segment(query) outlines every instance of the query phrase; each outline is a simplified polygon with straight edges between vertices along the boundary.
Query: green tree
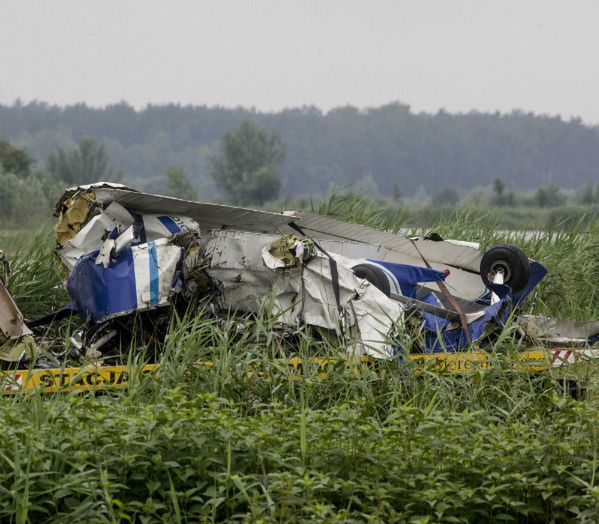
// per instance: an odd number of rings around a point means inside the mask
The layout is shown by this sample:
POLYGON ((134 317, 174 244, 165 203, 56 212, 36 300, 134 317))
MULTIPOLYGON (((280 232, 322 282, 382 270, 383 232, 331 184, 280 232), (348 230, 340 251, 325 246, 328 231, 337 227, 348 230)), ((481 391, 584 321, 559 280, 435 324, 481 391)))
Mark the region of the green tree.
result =
POLYGON ((109 160, 105 150, 104 146, 89 138, 81 139, 77 148, 67 152, 61 148, 50 153, 46 159, 46 169, 58 179, 68 184, 82 184, 110 180, 120 179, 121 174, 109 169, 109 160))
POLYGON ((493 182, 494 201, 496 205, 501 206, 505 205, 505 185, 503 181, 499 178, 495 178, 493 182))
POLYGON ((452 206, 456 205, 459 201, 459 195, 456 189, 451 187, 445 187, 433 195, 431 203, 436 206, 452 206))
POLYGON ((564 194, 561 192, 560 188, 554 185, 550 185, 548 186, 540 186, 538 187, 534 197, 535 203, 540 207, 555 207, 565 203, 566 198, 564 194))
POLYGON ((394 182, 393 189, 393 198, 396 202, 400 202, 403 198, 404 196, 402 191, 401 190, 400 185, 398 182, 394 182))
POLYGON ((14 174, 20 176, 28 176, 31 172, 31 166, 33 161, 25 149, 21 149, 13 145, 7 140, 0 140, 0 166, 4 172, 14 174))
POLYGON ((26 177, 13 173, 5 172, 0 168, 0 225, 8 227, 13 226, 22 227, 26 225, 46 222, 53 212, 56 201, 64 190, 63 186, 52 178, 41 172, 32 172, 26 177))
POLYGON ((197 200, 198 194, 196 190, 185 174, 183 166, 172 166, 166 169, 164 176, 166 179, 166 194, 178 198, 189 200, 197 200))
POLYGON ((516 205, 516 193, 514 190, 510 190, 509 192, 505 194, 504 199, 504 205, 510 207, 512 207, 516 205))
POLYGON ((582 205, 590 205, 594 204, 597 200, 597 194, 594 187, 589 184, 582 189, 579 195, 579 199, 582 205))
POLYGON ((242 205, 253 204, 260 205, 275 198, 280 190, 281 182, 277 171, 285 156, 285 148, 280 137, 274 133, 268 134, 250 121, 243 121, 240 126, 224 134, 220 142, 219 153, 211 158, 211 164, 210 173, 217 188, 225 194, 233 203, 242 205))

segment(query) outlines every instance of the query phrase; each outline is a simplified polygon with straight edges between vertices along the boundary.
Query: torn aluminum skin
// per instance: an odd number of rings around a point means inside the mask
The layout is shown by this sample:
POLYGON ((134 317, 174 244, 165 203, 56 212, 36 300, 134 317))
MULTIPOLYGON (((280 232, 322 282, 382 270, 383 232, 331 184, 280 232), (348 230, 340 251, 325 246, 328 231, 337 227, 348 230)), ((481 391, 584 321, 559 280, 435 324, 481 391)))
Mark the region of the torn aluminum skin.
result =
POLYGON ((599 341, 599 320, 587 321, 565 320, 553 318, 529 315, 522 315, 518 317, 518 324, 523 330, 528 337, 535 341, 551 346, 566 346, 570 347, 583 346, 599 341))
MULTIPOLYGON (((269 268, 263 258, 264 249, 280 239, 281 235, 271 235, 229 230, 213 230, 208 232, 208 238, 204 252, 206 258, 209 262, 207 273, 222 283, 224 293, 222 299, 223 307, 243 311, 256 312, 263 298, 269 294, 272 287, 273 270, 280 267, 285 269, 285 265, 277 266, 277 261, 271 261, 269 268)), ((322 241, 321 246, 331 253, 338 253, 348 258, 375 257, 379 252, 378 246, 340 241, 322 241)), ((286 278, 287 273, 281 273, 281 278, 286 278)))
MULTIPOLYGON (((368 244, 328 239, 320 241, 317 246, 337 261, 343 318, 351 319, 348 326, 358 325, 359 340, 376 340, 377 356, 392 356, 394 346, 389 341, 391 328, 404 318, 398 313, 410 305, 421 312, 425 351, 453 351, 465 348, 488 333, 489 329, 501 329, 512 305, 524 299, 545 274, 544 268, 533 261, 528 284, 518 293, 512 293, 509 287, 497 283, 477 301, 459 299, 469 331, 469 337, 465 331, 458 312, 452 308, 438 288, 434 291, 428 287, 445 280, 448 274, 432 268, 377 260, 382 247, 368 244), (369 285, 377 292, 364 292, 366 280, 356 277, 355 268, 369 266, 388 281, 387 292, 369 285), (367 318, 378 328, 370 330, 366 327, 367 318)), ((273 246, 280 244, 282 237, 241 231, 213 230, 209 234, 205 250, 209 275, 221 285, 220 308, 254 312, 258 310, 266 296, 274 295, 272 308, 282 322, 307 324, 337 330, 341 321, 333 292, 330 261, 322 254, 303 264, 289 266, 283 253, 279 258, 272 256, 273 246)))
POLYGON ((127 208, 110 198, 110 191, 124 190, 124 187, 101 183, 67 190, 57 207, 58 221, 56 228, 58 246, 56 251, 66 271, 66 286, 79 314, 87 320, 96 323, 137 311, 143 311, 167 305, 170 299, 181 287, 180 275, 186 248, 175 244, 175 239, 188 232, 200 237, 200 228, 196 221, 186 216, 167 214, 140 213, 137 209, 127 208))
MULTIPOLYGON (((365 257, 388 262, 417 266, 423 266, 422 256, 428 261, 433 269, 449 272, 446 281, 455 297, 471 301, 481 298, 488 291, 480 276, 480 266, 483 254, 474 243, 442 240, 437 241, 424 238, 411 238, 374 229, 366 226, 350 223, 311 213, 290 211, 281 214, 217 204, 192 202, 170 197, 142 193, 118 184, 100 183, 68 189, 56 208, 58 217, 65 202, 79 194, 93 191, 95 203, 105 207, 112 202, 116 202, 132 213, 147 215, 164 215, 185 216, 197 222, 202 231, 225 229, 282 236, 297 233, 290 223, 297 223, 308 236, 320 242, 326 240, 355 243, 377 249, 377 255, 365 257)), ((426 284, 432 290, 438 289, 432 284, 426 284)))
MULTIPOLYGON (((294 325, 305 324, 335 331, 340 335, 351 334, 348 351, 354 354, 387 358, 391 357, 392 349, 389 339, 393 327, 403 321, 403 306, 389 298, 366 280, 357 278, 351 268, 341 263, 337 263, 339 299, 337 303, 331 270, 331 261, 320 253, 305 261, 302 256, 291 262, 272 255, 273 246, 281 240, 280 236, 237 231, 213 230, 210 234, 205 249, 208 274, 220 284, 222 292, 219 301, 220 310, 257 312, 266 298, 279 322, 294 325)), ((377 255, 379 247, 363 244, 330 240, 322 242, 321 246, 327 251, 340 253, 349 258, 377 255)))
POLYGON ((7 286, 10 269, 4 253, 0 251, 0 265, 3 269, 3 275, 0 275, 0 360, 11 362, 17 362, 21 360, 25 357, 31 359, 36 352, 36 347, 32 332, 27 325, 21 312, 8 290, 7 286))
POLYGON ((78 312, 84 318, 94 323, 98 323, 114 317, 167 305, 171 296, 180 286, 178 275, 183 255, 183 248, 174 245, 167 239, 163 238, 158 240, 136 245, 130 246, 112 256, 107 266, 97 263, 98 251, 94 251, 82 257, 77 263, 68 278, 67 290, 74 301, 78 312))
MULTIPOLYGON (((182 231, 194 231, 200 240, 192 258, 196 261, 201 253, 209 261, 208 276, 221 284, 220 308, 254 312, 268 295, 276 297, 273 309, 285 323, 301 322, 330 329, 358 329, 364 354, 370 351, 389 356, 392 350, 386 340, 393 324, 399 320, 406 305, 402 298, 412 299, 411 304, 426 304, 423 315, 428 333, 427 350, 434 351, 461 349, 482 336, 488 323, 501 324, 512 299, 516 302, 528 294, 542 276, 539 271, 520 295, 512 294, 508 288, 488 289, 480 274, 483 255, 476 244, 428 238, 409 238, 313 214, 288 212, 280 214, 221 205, 191 202, 174 198, 140 193, 122 186, 100 183, 68 190, 57 206, 57 252, 68 274, 67 287, 81 314, 96 324, 112 317, 165 305, 194 271, 186 250, 173 242, 182 231), (281 258, 274 261, 265 248, 300 231, 324 250, 291 268, 281 258), (381 271, 392 274, 396 299, 355 275, 353 269, 356 263, 376 265, 381 271), (438 293, 444 281, 452 293, 438 293), (334 265, 339 275, 333 277, 334 265)), ((301 251, 304 245, 300 241, 296 251, 301 251)))

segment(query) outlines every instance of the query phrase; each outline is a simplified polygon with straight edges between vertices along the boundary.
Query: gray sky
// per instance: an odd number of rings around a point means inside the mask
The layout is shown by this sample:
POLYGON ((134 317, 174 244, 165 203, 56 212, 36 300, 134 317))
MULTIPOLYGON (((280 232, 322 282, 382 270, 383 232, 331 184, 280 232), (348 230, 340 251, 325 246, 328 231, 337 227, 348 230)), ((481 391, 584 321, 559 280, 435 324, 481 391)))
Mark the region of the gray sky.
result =
POLYGON ((419 111, 511 110, 515 108, 554 115, 577 116, 590 123, 599 123, 599 0, 494 0, 389 0, 240 1, 68 0, 0 0, 0 103, 12 103, 16 98, 66 104, 82 101, 97 106, 125 100, 140 108, 149 103, 171 102, 231 106, 240 105, 268 110, 312 104, 324 109, 347 104, 365 108, 399 100, 419 111))

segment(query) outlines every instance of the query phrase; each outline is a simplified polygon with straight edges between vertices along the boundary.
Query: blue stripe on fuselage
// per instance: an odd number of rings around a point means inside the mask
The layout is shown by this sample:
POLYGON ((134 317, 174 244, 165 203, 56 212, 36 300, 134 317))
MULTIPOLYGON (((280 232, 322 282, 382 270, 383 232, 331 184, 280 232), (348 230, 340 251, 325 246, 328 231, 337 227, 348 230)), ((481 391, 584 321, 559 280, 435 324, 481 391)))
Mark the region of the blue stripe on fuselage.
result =
POLYGON ((170 216, 159 216, 158 219, 168 230, 173 236, 178 233, 182 230, 170 216))
POLYGON ((153 241, 147 243, 149 248, 148 253, 149 259, 150 293, 150 306, 157 305, 159 300, 159 280, 158 265, 156 245, 157 244, 153 241))

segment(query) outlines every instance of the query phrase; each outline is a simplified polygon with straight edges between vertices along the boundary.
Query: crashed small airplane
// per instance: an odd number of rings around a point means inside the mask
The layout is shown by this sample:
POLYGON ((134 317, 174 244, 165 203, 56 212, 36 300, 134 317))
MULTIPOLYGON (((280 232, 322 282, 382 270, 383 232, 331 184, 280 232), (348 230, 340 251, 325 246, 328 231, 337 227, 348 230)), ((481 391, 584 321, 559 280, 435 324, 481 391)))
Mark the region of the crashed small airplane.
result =
MULTIPOLYGON (((119 184, 103 182, 67 189, 56 206, 56 249, 61 275, 72 302, 61 311, 26 322, 8 291, 8 264, 0 281, 0 359, 15 365, 49 366, 36 348, 34 329, 75 312, 85 321, 85 327, 71 338, 69 351, 57 349, 52 356, 79 363, 122 364, 122 351, 133 343, 159 352, 172 308, 183 311, 193 303, 222 316, 238 313, 256 313, 267 303, 280 326, 309 326, 338 335, 352 357, 392 360, 406 354, 397 333, 409 328, 417 335, 411 351, 415 361, 423 355, 458 355, 490 345, 503 328, 510 312, 531 293, 547 273, 545 268, 512 245, 497 245, 483 253, 475 243, 440 239, 439 235, 411 238, 306 212, 274 213, 142 193, 119 184)), ((523 315, 518 321, 524 333, 547 346, 573 346, 568 362, 597 357, 588 345, 599 337, 599 322, 578 323, 523 315)), ((556 366, 563 360, 551 357, 556 366)))

